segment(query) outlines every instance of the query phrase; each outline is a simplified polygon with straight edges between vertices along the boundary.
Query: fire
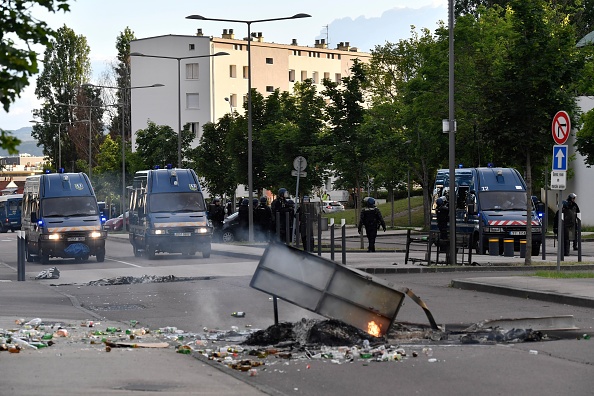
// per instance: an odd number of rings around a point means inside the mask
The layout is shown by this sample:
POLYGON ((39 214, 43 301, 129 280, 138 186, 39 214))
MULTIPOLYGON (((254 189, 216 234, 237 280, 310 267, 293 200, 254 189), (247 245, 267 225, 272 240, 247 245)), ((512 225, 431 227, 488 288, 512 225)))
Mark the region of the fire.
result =
POLYGON ((368 323, 367 332, 370 334, 376 337, 379 337, 381 328, 374 322, 376 321, 371 321, 368 323))

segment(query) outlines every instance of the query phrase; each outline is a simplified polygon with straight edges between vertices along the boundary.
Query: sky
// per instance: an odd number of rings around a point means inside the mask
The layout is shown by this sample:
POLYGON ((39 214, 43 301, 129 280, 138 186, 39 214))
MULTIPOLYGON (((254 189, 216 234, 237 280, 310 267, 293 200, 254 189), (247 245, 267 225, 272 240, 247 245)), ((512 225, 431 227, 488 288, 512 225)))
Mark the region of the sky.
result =
MULTIPOLYGON (((305 0, 289 2, 275 0, 241 1, 221 1, 171 0, 167 2, 160 0, 70 0, 71 12, 52 14, 41 8, 33 12, 33 16, 48 23, 54 30, 64 25, 74 30, 75 34, 85 36, 91 51, 90 56, 94 83, 116 58, 117 52, 115 46, 116 38, 126 27, 130 28, 138 39, 148 37, 171 34, 180 35, 193 35, 201 27, 205 36, 221 36, 223 29, 233 28, 237 38, 247 34, 247 24, 189 20, 185 16, 197 14, 207 17, 243 20, 254 20, 289 16, 299 13, 311 14, 310 18, 252 24, 252 32, 262 32, 266 42, 290 44, 296 38, 299 45, 313 46, 316 39, 328 38, 329 48, 336 48, 337 43, 346 41, 361 51, 368 52, 377 45, 409 38, 411 25, 421 28, 435 29, 439 20, 447 21, 447 0, 349 0, 333 1, 305 0)), ((37 75, 30 79, 30 85, 16 102, 12 104, 8 114, 0 108, 0 129, 11 130, 31 126, 32 110, 41 106, 34 93, 37 75)), ((38 52, 43 53, 44 49, 38 46, 38 52)))

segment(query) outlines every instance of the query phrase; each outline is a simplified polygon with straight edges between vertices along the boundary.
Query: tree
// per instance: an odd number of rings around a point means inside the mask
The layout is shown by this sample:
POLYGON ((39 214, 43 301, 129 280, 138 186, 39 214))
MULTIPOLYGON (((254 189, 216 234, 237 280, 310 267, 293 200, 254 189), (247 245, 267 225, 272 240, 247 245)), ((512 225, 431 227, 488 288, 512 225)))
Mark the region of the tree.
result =
MULTIPOLYGON (((532 177, 533 169, 545 169, 550 157, 550 124, 553 116, 560 108, 568 111, 575 125, 577 110, 574 89, 579 78, 583 65, 575 47, 576 40, 574 27, 568 23, 568 15, 560 12, 543 0, 510 0, 507 10, 501 10, 501 15, 509 24, 510 30, 506 36, 497 40, 505 42, 506 51, 501 53, 491 69, 493 76, 492 81, 481 86, 481 92, 490 105, 484 138, 492 145, 498 147, 498 157, 501 163, 523 166, 527 187, 527 217, 531 214, 532 177)), ((532 239, 531 227, 527 227, 527 244, 529 247, 532 239)), ((531 264, 531 249, 527 249, 526 264, 531 264)))
MULTIPOLYGON (((29 78, 39 72, 37 53, 30 45, 36 44, 47 45, 51 36, 55 36, 55 32, 44 22, 33 17, 31 11, 32 5, 39 5, 51 12, 61 10, 65 12, 69 11, 69 6, 65 0, 0 0, 0 7, 3 11, 0 15, 0 24, 2 28, 0 32, 0 102, 7 113, 11 104, 29 84, 29 78), (19 48, 20 44, 27 48, 19 48), (15 43, 14 36, 18 39, 15 43)), ((7 149, 10 154, 17 153, 16 147, 20 144, 20 140, 0 128, 0 147, 7 149)))
POLYGON ((594 110, 591 110, 586 113, 582 114, 583 127, 576 133, 576 147, 582 156, 584 156, 587 167, 591 167, 594 163, 594 110))
POLYGON ((116 48, 118 52, 117 59, 117 63, 112 67, 116 77, 116 82, 118 89, 116 93, 117 102, 124 105, 117 107, 117 116, 112 119, 110 129, 112 134, 119 134, 122 129, 122 119, 124 124, 123 127, 125 132, 125 140, 131 140, 131 106, 130 89, 131 85, 130 48, 130 42, 136 39, 133 31, 127 26, 124 31, 117 37, 116 44, 116 48))
POLYGON ((70 28, 63 26, 57 30, 55 39, 50 41, 44 55, 44 69, 37 79, 36 95, 43 103, 41 108, 33 111, 34 116, 39 118, 41 123, 34 126, 32 135, 37 141, 38 146, 42 146, 45 154, 56 164, 58 157, 57 151, 61 145, 62 163, 68 165, 80 160, 87 161, 87 167, 76 169, 82 171, 88 169, 88 159, 90 154, 92 164, 103 138, 103 118, 104 106, 96 91, 82 85, 89 80, 91 70, 89 57, 90 49, 84 36, 78 35, 70 28), (58 124, 63 125, 58 135, 58 124), (62 140, 56 145, 59 136, 62 140))
POLYGON ((39 71, 36 51, 31 48, 32 44, 47 45, 51 37, 55 37, 55 32, 44 22, 33 17, 31 10, 35 4, 55 13, 60 10, 66 12, 70 10, 66 0, 1 0, 0 7, 3 11, 0 15, 0 25, 2 26, 0 46, 0 63, 2 67, 0 71, 0 102, 7 113, 10 105, 29 83, 29 78, 39 71), (26 49, 18 47, 18 44, 25 45, 26 49), (14 35, 18 39, 17 43, 13 39, 14 35))
MULTIPOLYGON (((147 128, 138 130, 136 141, 136 150, 138 157, 142 159, 142 164, 144 169, 151 169, 155 166, 165 167, 169 164, 177 164, 178 135, 170 126, 162 125, 158 125, 151 121, 148 121, 147 128)), ((189 129, 187 123, 181 133, 182 158, 185 158, 187 152, 193 138, 193 134, 189 129)), ((188 164, 182 164, 183 167, 188 164)))
POLYGON ((230 135, 229 131, 233 123, 233 117, 230 115, 226 115, 216 123, 208 123, 203 126, 203 132, 198 146, 189 152, 188 157, 190 160, 190 167, 194 169, 199 177, 203 178, 203 184, 211 194, 221 196, 226 195, 232 197, 238 184, 237 179, 237 174, 234 168, 234 154, 229 150, 230 145, 228 140, 230 135))

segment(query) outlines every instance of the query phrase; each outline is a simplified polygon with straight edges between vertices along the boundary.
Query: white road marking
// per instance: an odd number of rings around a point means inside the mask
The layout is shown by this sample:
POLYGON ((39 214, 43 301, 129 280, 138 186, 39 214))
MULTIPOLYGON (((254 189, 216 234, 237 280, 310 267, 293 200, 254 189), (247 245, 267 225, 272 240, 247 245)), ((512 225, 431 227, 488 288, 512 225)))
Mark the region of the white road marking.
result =
POLYGON ((106 257, 106 260, 110 260, 116 262, 126 265, 127 265, 138 268, 143 268, 142 266, 127 262, 106 257))

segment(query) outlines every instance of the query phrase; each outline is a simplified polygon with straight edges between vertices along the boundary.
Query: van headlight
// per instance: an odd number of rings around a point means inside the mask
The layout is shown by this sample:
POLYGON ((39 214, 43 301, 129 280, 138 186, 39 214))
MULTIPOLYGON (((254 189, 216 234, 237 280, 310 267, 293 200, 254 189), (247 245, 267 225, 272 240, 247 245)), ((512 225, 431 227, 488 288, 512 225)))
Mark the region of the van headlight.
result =
POLYGON ((166 234, 166 230, 162 229, 155 229, 151 231, 152 234, 157 235, 162 235, 166 234))
POLYGON ((89 236, 91 238, 98 238, 102 237, 102 233, 99 231, 92 231, 89 236))
POLYGON ((61 235, 59 234, 49 234, 48 236, 47 234, 47 239, 52 240, 57 240, 61 239, 61 235))
POLYGON ((209 229, 205 227, 202 227, 195 229, 195 233, 200 234, 207 234, 209 231, 209 229))

